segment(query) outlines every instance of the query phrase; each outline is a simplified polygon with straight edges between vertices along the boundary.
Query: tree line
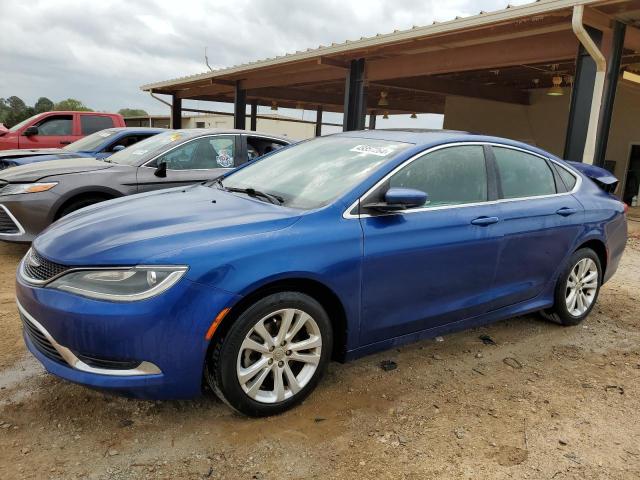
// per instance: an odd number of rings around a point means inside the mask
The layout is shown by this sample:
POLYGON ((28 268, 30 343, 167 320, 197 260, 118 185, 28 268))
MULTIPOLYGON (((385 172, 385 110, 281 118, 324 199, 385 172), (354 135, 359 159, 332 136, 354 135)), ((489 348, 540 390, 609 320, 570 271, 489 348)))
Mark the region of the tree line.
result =
MULTIPOLYGON (((46 97, 40 97, 33 106, 29 106, 20 98, 16 96, 11 96, 7 98, 0 98, 0 123, 9 128, 34 115, 49 111, 94 111, 85 105, 80 100, 69 98, 56 103, 46 97)), ((125 117, 132 116, 142 116, 147 115, 147 112, 141 109, 122 108, 117 112, 125 117)))

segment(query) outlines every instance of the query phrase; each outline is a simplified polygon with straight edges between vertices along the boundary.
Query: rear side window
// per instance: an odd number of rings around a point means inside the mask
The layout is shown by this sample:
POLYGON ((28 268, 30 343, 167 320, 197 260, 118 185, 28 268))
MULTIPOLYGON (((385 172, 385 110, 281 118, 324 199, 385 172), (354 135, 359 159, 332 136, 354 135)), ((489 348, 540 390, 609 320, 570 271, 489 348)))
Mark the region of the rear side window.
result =
POLYGON ((37 125, 38 129, 38 135, 47 136, 65 136, 72 135, 72 125, 73 123, 71 115, 53 115, 46 118, 37 125))
POLYGON ((504 198, 517 198, 547 195, 556 193, 556 189, 553 172, 547 163, 543 158, 517 150, 507 148, 493 147, 496 164, 504 198))
POLYGON ((557 166, 556 170, 557 170, 560 176, 568 191, 570 191, 574 188, 577 181, 576 177, 571 173, 563 167, 557 166))
POLYGON ((81 123, 81 130, 83 135, 91 134, 101 130, 114 127, 113 119, 107 116, 91 115, 80 115, 81 123))
POLYGON ((441 149, 427 154, 411 163, 390 178, 389 187, 408 188, 416 189, 425 192, 428 197, 425 207, 430 207, 482 202, 487 200, 487 180, 485 160, 483 147, 479 145, 457 146, 441 149))
POLYGON ((256 158, 281 148, 287 144, 283 142, 266 138, 256 137, 247 137, 247 160, 250 161, 256 158))

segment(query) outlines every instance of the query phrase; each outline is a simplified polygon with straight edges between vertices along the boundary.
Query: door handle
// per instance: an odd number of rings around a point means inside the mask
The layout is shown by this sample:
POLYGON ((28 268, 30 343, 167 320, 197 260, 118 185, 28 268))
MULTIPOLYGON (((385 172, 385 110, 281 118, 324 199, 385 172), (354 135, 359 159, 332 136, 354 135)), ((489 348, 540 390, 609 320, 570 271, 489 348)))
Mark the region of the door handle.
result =
POLYGON ((471 224, 481 226, 486 226, 497 223, 500 219, 497 217, 490 217, 482 216, 484 217, 479 217, 471 221, 471 224))
POLYGON ((573 208, 563 207, 556 211, 557 214, 565 217, 573 214, 577 212, 577 210, 573 208))
POLYGON ((71 141, 60 141, 60 144, 63 145, 67 145, 71 143, 71 141))

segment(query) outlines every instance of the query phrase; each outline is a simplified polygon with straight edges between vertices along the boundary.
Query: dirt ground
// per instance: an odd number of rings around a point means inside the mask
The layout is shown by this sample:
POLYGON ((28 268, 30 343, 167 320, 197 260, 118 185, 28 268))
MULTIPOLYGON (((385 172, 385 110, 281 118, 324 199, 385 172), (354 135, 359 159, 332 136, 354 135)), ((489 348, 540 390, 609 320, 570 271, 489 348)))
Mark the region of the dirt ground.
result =
POLYGON ((146 402, 110 396, 59 380, 45 372, 24 349, 13 299, 14 268, 25 247, 0 244, 0 355, 0 478, 178 479, 225 478, 256 479, 288 478, 507 479, 640 479, 640 236, 631 239, 619 270, 614 279, 603 288, 597 307, 583 325, 566 329, 546 322, 534 315, 522 317, 367 357, 348 364, 332 364, 324 381, 303 405, 279 417, 258 420, 239 417, 210 395, 194 401, 146 402), (394 360, 398 369, 385 372, 379 367, 382 360, 394 360), (478 337, 488 334, 497 345, 485 345, 478 337))

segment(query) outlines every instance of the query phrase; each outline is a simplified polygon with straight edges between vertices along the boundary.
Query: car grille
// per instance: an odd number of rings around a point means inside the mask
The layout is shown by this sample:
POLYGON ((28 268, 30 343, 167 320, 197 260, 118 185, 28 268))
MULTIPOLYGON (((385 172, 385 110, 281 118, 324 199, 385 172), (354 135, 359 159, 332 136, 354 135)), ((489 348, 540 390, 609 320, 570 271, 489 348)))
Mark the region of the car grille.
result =
POLYGON ((15 234, 20 232, 19 228, 4 208, 0 208, 0 233, 5 234, 15 234))
POLYGON ((23 325, 24 331, 36 348, 43 354, 49 358, 59 363, 66 364, 65 360, 63 358, 42 332, 21 313, 20 315, 23 325))
POLYGON ((23 262, 23 269, 24 275, 30 279, 38 281, 47 281, 59 275, 69 269, 69 267, 48 260, 41 256, 32 247, 27 254, 23 262))

